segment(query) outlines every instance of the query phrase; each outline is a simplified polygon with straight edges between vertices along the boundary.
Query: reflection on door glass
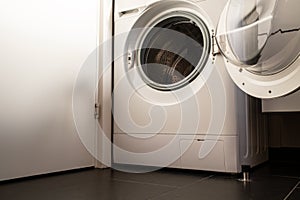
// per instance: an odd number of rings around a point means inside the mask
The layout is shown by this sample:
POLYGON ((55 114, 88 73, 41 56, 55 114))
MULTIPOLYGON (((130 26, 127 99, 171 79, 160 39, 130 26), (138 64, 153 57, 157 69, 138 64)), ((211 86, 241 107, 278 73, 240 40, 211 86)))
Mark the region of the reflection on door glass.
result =
POLYGON ((157 24, 146 36, 143 43, 140 55, 140 58, 142 70, 146 78, 150 80, 150 85, 158 89, 165 90, 178 88, 184 85, 193 79, 199 73, 204 65, 199 66, 199 63, 203 57, 207 56, 208 52, 205 52, 205 47, 208 43, 207 38, 208 33, 203 32, 203 26, 201 30, 198 24, 191 19, 183 16, 178 16, 174 17, 170 17, 157 24), (186 36, 184 37, 177 35, 178 33, 186 36), (165 31, 170 30, 172 31, 165 31))
POLYGON ((298 58, 300 50, 300 23, 299 0, 251 0, 230 0, 221 17, 219 22, 216 36, 218 45, 223 55, 232 63, 253 73, 261 75, 270 75, 275 74, 285 69, 298 58))

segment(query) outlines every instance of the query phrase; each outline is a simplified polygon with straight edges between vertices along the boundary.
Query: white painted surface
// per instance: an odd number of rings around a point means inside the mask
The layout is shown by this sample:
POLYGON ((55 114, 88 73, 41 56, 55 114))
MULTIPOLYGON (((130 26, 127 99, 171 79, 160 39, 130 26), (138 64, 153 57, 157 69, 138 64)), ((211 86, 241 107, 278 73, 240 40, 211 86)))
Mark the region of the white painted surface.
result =
MULTIPOLYGON (((98 0, 85 1, 81 0, 66 0, 60 1, 54 0, 30 0, 26 1, 18 0, 5 0, 0 2, 0 45, 0 90, 1 94, 0 103, 0 180, 9 179, 82 167, 93 166, 94 161, 82 144, 78 136, 73 119, 72 106, 72 95, 74 83, 81 66, 90 53, 95 50, 97 43, 98 9, 98 0)), ((94 99, 89 99, 84 103, 86 114, 94 115, 94 99)), ((96 75, 88 78, 96 81, 96 75)), ((92 63, 97 67, 96 58, 92 63)), ((89 117, 87 124, 91 123, 89 117)))
POLYGON ((99 121, 99 125, 97 133, 97 154, 96 156, 99 162, 96 163, 96 167, 102 168, 111 166, 111 120, 112 100, 111 96, 112 88, 112 73, 111 65, 112 53, 112 1, 108 0, 100 1, 100 9, 99 44, 99 83, 98 81, 99 92, 98 101, 100 106, 99 121))

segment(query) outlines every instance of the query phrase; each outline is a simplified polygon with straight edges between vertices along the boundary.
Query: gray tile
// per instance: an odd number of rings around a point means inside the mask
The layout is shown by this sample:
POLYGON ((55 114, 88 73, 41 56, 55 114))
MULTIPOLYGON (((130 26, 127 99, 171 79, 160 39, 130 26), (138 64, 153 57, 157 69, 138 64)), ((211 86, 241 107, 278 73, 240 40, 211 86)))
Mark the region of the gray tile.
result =
POLYGON ((285 178, 279 177, 257 178, 253 179, 251 183, 247 184, 240 182, 235 179, 228 176, 217 176, 206 180, 201 181, 187 187, 182 188, 162 195, 152 199, 157 200, 181 200, 185 199, 192 200, 215 200, 225 200, 223 199, 238 200, 251 199, 258 200, 262 199, 263 200, 267 199, 278 200, 283 200, 286 196, 296 184, 298 180, 294 179, 285 178))
POLYGON ((293 192, 289 197, 287 200, 299 200, 300 198, 300 188, 297 188, 297 189, 293 191, 293 192))
MULTIPOLYGON (((94 169, 64 174, 39 177, 27 180, 19 180, 12 182, 8 182, 0 183, 0 200, 62 200, 137 200, 151 199, 156 200, 206 200, 222 199, 239 200, 249 199, 258 200, 263 199, 282 200, 295 188, 300 179, 296 177, 288 177, 289 172, 297 173, 296 167, 292 165, 275 166, 271 163, 256 169, 252 174, 252 182, 246 185, 237 181, 237 177, 225 174, 209 173, 197 171, 179 170, 174 170, 166 169, 144 174, 136 174, 120 172, 108 169, 104 170, 98 170, 94 169)), ((299 199, 299 192, 300 188, 296 188, 289 197, 291 199, 299 199)))
POLYGON ((111 170, 90 170, 87 171, 56 176, 35 179, 13 183, 4 184, 0 185, 0 199, 3 200, 56 200, 95 200, 99 199, 104 200, 141 200, 150 198, 159 195, 168 191, 173 188, 168 187, 152 185, 133 183, 123 182, 112 180, 111 175, 112 174, 111 170))
POLYGON ((259 176, 263 177, 264 176, 278 176, 294 178, 300 178, 300 163, 298 162, 281 162, 275 161, 277 162, 272 161, 274 162, 270 162, 256 169, 255 170, 252 175, 255 176, 259 177, 259 176))
POLYGON ((133 182, 144 184, 150 184, 166 186, 175 187, 182 187, 182 186, 190 184, 203 178, 209 176, 207 173, 202 172, 182 170, 164 169, 165 170, 154 171, 156 172, 143 173, 137 174, 139 173, 126 173, 122 172, 114 171, 112 176, 113 180, 115 180, 133 182))

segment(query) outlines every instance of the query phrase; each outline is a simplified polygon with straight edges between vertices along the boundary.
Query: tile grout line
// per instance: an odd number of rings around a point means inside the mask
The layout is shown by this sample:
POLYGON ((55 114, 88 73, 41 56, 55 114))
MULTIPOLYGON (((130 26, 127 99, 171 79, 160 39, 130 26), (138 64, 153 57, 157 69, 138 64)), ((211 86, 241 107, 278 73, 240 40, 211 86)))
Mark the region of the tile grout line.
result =
MULTIPOLYGON (((204 177, 200 179, 195 181, 192 183, 179 187, 175 188, 178 189, 182 189, 190 186, 196 183, 198 183, 209 179, 213 177, 215 175, 209 175, 211 176, 204 177)), ((147 200, 150 200, 156 198, 161 197, 170 193, 174 191, 174 190, 170 191, 169 191, 161 194, 157 196, 148 198, 147 200)))
POLYGON ((214 175, 209 175, 211 176, 204 177, 194 182, 195 183, 188 184, 184 186, 180 187, 180 189, 185 188, 199 182, 201 182, 208 179, 212 178, 214 175))
POLYGON ((294 176, 289 176, 275 175, 270 175, 274 177, 285 178, 296 179, 300 180, 300 177, 294 176))
POLYGON ((172 188, 176 189, 174 188, 180 188, 176 186, 175 186, 160 184, 146 182, 142 182, 138 181, 128 180, 114 178, 111 180, 122 182, 133 183, 145 185, 159 186, 172 188))
POLYGON ((298 187, 300 184, 300 180, 296 185, 288 194, 283 200, 287 200, 291 195, 298 187))

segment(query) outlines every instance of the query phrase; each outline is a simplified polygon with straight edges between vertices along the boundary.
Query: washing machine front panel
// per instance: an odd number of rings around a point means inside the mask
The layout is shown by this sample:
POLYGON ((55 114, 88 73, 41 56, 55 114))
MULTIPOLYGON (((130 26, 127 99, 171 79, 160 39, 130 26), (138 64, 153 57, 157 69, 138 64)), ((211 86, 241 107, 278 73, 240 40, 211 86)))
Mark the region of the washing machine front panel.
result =
MULTIPOLYGON (((167 1, 165 0, 133 0, 129 1, 119 0, 115 0, 115 4, 116 6, 115 10, 120 14, 128 12, 137 12, 141 9, 146 8, 152 4, 161 1, 167 1)), ((205 0, 189 0, 187 1, 194 2, 207 1, 205 0)))
MULTIPOLYGON (((210 21, 210 17, 216 19, 222 10, 220 5, 218 10, 209 14, 216 1, 201 1, 195 4, 190 1, 159 1, 137 14, 126 14, 118 18, 115 22, 117 35, 129 29, 128 38, 115 41, 115 55, 120 55, 116 52, 124 49, 125 54, 115 59, 114 82, 114 102, 115 132, 119 133, 178 134, 204 134, 216 135, 221 134, 234 135, 238 132, 232 119, 215 126, 216 122, 222 122, 223 118, 236 119, 235 105, 231 105, 231 102, 236 102, 237 89, 226 72, 224 63, 221 56, 213 56, 212 52, 214 28, 217 20, 210 21), (235 109, 228 113, 226 108, 235 109)), ((223 6, 226 1, 222 1, 223 6)))
POLYGON ((217 30, 216 39, 219 48, 227 63, 228 71, 236 84, 247 93, 253 96, 266 99, 284 96, 296 90, 300 87, 300 63, 299 59, 300 47, 300 14, 297 9, 300 3, 296 0, 281 1, 255 0, 244 1, 242 0, 230 0, 221 15, 217 30))

